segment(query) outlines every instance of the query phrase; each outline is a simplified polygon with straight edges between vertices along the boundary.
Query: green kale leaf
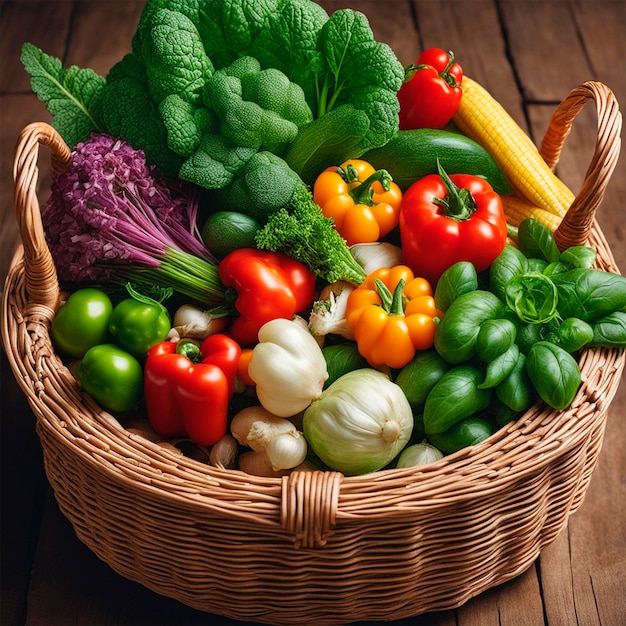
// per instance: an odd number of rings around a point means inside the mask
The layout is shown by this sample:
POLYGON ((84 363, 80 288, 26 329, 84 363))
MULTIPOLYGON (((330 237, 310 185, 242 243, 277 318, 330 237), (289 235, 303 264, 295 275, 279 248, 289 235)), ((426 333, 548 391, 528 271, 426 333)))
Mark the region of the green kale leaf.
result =
POLYGON ((345 9, 335 11, 321 29, 319 43, 325 65, 316 73, 315 85, 317 89, 316 120, 304 134, 292 143, 287 160, 308 183, 326 167, 341 162, 344 157, 358 157, 368 150, 384 145, 397 132, 399 107, 397 92, 404 80, 404 68, 389 45, 375 41, 366 16, 357 11, 345 9), (345 106, 353 116, 358 132, 354 132, 352 146, 344 143, 343 154, 329 155, 329 151, 323 142, 311 151, 310 136, 316 134, 332 144, 337 138, 323 129, 326 115, 345 106), (361 133, 362 124, 357 117, 363 114, 367 117, 369 124, 365 132, 361 133), (306 161, 307 169, 299 170, 299 164, 306 161))
MULTIPOLYGON (((200 6, 198 16, 198 28, 200 32, 206 53, 211 59, 216 69, 224 68, 241 56, 257 56, 252 52, 256 41, 261 34, 270 27, 279 6, 284 0, 205 0, 200 6)), ((263 62, 264 67, 272 66, 263 62)), ((274 42, 270 47, 275 48, 274 42)))
POLYGON ((34 92, 46 105, 47 110, 52 116, 52 124, 71 149, 80 142, 87 140, 92 131, 103 131, 103 125, 101 117, 101 101, 106 79, 89 68, 84 69, 73 66, 64 69, 60 60, 47 54, 32 44, 26 43, 22 46, 21 61, 24 67, 31 77, 31 86, 34 92))
POLYGON ((166 9, 161 9, 153 14, 151 21, 144 26, 141 48, 141 58, 145 67, 150 92, 154 100, 159 103, 171 94, 176 94, 190 104, 200 104, 204 87, 213 72, 213 65, 205 53, 202 40, 194 23, 183 14, 166 9))
POLYGON ((145 69, 134 54, 128 54, 112 68, 107 76, 102 100, 104 125, 107 133, 124 140, 136 149, 143 150, 149 162, 158 166, 166 176, 176 176, 184 158, 169 148, 167 142, 167 129, 159 114, 157 105, 150 95, 145 69))

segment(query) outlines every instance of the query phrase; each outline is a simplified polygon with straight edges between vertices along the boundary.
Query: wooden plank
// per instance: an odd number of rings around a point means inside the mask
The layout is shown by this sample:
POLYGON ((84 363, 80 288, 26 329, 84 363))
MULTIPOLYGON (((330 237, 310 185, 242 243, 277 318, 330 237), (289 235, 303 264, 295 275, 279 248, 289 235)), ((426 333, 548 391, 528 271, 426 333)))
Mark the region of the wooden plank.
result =
POLYGON ((70 1, 63 2, 42 0, 10 1, 4 0, 1 5, 2 17, 0 21, 0 56, 2 60, 0 67, 0 95, 26 93, 30 92, 30 79, 19 60, 22 44, 27 41, 39 47, 50 55, 62 57, 65 49, 65 40, 70 24, 74 3, 70 1))
POLYGON ((560 102, 571 89, 593 75, 586 56, 581 46, 576 25, 572 13, 572 3, 559 0, 550 0, 543 2, 528 0, 517 0, 513 2, 499 2, 499 8, 507 35, 510 54, 514 60, 515 66, 525 99, 529 101, 560 102), (539 27, 545 35, 539 36, 539 27))
MULTIPOLYGON (((50 117, 47 113, 44 106, 33 94, 5 96, 1 98, 0 115, 0 126, 3 130, 0 134, 0 216, 2 216, 2 227, 0 231, 0 280, 3 282, 15 249, 20 241, 13 209, 13 191, 12 170, 15 147, 20 131, 29 123, 33 121, 49 121, 50 117)), ((47 189, 49 185, 49 154, 44 154, 39 162, 40 176, 40 189, 47 189)))
POLYGON ((497 589, 498 593, 497 604, 499 618, 499 624, 514 626, 534 626, 543 624, 543 599, 537 572, 537 561, 531 567, 514 580, 504 584, 497 589))
POLYGON ((626 31, 626 11, 623 0, 583 0, 572 4, 572 9, 575 21, 594 77, 607 85, 614 91, 619 102, 626 106, 626 39, 623 35, 626 31))
POLYGON ((146 0, 99 0, 95 2, 78 2, 75 17, 72 24, 73 35, 68 46, 66 63, 79 65, 81 67, 89 67, 101 75, 106 75, 112 66, 131 50, 131 42, 146 0))
POLYGON ((577 623, 576 607, 572 590, 572 567, 569 543, 570 543, 569 531, 567 529, 558 536, 556 540, 542 551, 539 561, 540 576, 545 610, 549 618, 549 624, 556 626, 566 626, 577 623))

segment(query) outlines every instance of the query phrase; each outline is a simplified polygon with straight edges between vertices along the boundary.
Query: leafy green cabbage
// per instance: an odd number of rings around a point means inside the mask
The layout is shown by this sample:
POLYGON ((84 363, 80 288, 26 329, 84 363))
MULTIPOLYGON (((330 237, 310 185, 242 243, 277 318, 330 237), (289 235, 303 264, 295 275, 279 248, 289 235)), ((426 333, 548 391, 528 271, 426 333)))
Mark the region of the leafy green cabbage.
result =
MULTIPOLYGON (((104 79, 90 70, 62 69, 59 61, 42 53, 35 64, 33 48, 25 48, 25 68, 33 75, 32 87, 53 114, 64 117, 58 126, 63 137, 72 146, 86 138, 92 129, 116 135, 145 152, 149 160, 170 174, 174 173, 200 185, 218 189, 230 183, 254 152, 251 144, 283 156, 290 167, 309 184, 326 167, 385 144, 397 130, 399 106, 396 94, 404 79, 404 69, 389 46, 375 40, 366 15, 351 9, 340 9, 329 16, 314 0, 148 0, 132 41, 132 53, 121 59, 104 79), (277 83, 278 99, 286 103, 278 112, 275 105, 262 105, 267 114, 257 111, 258 100, 244 101, 237 87, 219 98, 220 113, 215 108, 210 91, 214 74, 231 66, 245 56, 257 60, 260 72, 274 70, 287 78, 277 83), (233 120, 224 121, 224 111, 228 111, 230 98, 234 109, 255 112, 255 117, 274 120, 272 140, 233 131, 233 120), (279 121, 282 126, 297 129, 297 133, 275 133, 279 121), (311 115, 302 117, 301 93, 311 115), (207 165, 216 168, 214 173, 202 171, 207 165)), ((259 124, 259 133, 271 125, 259 124)))

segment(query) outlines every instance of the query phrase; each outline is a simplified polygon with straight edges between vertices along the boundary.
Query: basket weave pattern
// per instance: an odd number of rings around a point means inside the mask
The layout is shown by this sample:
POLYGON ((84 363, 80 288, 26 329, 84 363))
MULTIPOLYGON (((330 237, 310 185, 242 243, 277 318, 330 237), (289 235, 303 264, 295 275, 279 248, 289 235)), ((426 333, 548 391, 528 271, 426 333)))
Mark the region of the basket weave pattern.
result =
MULTIPOLYGON (((582 502, 600 452, 608 409, 619 384, 625 358, 623 349, 589 349, 582 354, 580 365, 583 383, 572 405, 560 413, 540 403, 482 443, 421 468, 386 470, 359 477, 345 477, 337 472, 296 472, 281 479, 258 478, 239 471, 218 469, 173 453, 125 429, 85 394, 51 346, 48 330, 61 299, 55 269, 45 242, 37 198, 37 155, 42 144, 51 150, 54 171, 61 171, 70 158, 69 150, 51 127, 37 122, 25 128, 20 138, 15 159, 15 206, 24 245, 15 255, 3 295, 2 338, 11 366, 36 416, 46 471, 62 513, 71 521, 79 538, 119 574, 198 609, 237 619, 279 624, 342 623, 358 620, 388 620, 457 607, 483 591, 519 575, 533 563, 542 548, 553 541, 582 502)), ((588 82, 578 88, 558 107, 541 147, 541 154, 554 169, 575 115, 587 101, 595 102, 598 118, 598 138, 585 183, 556 236, 561 248, 584 242, 598 249, 598 268, 616 272, 614 258, 594 218, 619 153, 621 117, 611 92, 602 83, 588 82)))

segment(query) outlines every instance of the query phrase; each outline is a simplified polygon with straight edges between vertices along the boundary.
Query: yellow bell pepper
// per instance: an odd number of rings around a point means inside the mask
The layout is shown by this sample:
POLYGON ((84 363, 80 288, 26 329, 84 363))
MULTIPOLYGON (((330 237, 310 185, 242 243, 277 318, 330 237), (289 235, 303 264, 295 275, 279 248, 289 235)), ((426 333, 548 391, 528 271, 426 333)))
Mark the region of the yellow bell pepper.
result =
POLYGON ((415 277, 410 267, 399 265, 392 268, 381 268, 368 275, 364 282, 349 295, 346 313, 346 320, 353 333, 360 353, 373 367, 388 366, 392 368, 401 368, 409 362, 418 350, 427 350, 433 346, 436 327, 436 319, 444 314, 436 308, 431 285, 425 278, 415 277))
POLYGON ((337 230, 350 246, 359 243, 373 243, 386 235, 398 225, 402 193, 398 185, 392 181, 390 174, 385 169, 377 170, 365 160, 353 159, 345 162, 338 167, 334 166, 328 168, 319 175, 314 184, 313 193, 314 200, 321 208, 325 216, 333 219, 337 230))

